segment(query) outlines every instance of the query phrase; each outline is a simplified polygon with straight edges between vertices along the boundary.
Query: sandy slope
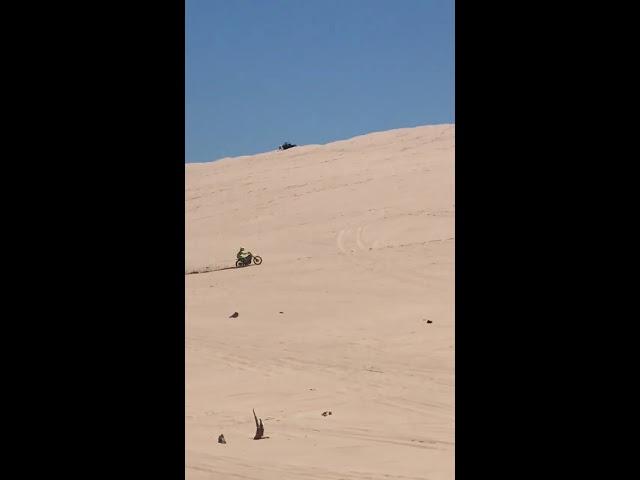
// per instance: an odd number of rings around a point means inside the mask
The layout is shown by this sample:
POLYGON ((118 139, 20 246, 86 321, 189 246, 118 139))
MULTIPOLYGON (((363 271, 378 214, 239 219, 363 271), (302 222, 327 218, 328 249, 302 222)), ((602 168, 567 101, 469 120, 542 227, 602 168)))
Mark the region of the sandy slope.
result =
POLYGON ((188 271, 210 266, 218 271, 186 275, 186 473, 188 479, 453 479, 454 473, 454 125, 439 125, 379 132, 325 145, 304 146, 284 151, 186 166, 186 262, 188 271), (263 265, 240 269, 223 269, 233 265, 239 246, 263 257, 263 265), (269 439, 254 441, 253 407, 262 419, 269 439), (218 434, 224 433, 228 445, 217 444, 218 434), (239 318, 227 318, 236 310, 239 318), (332 416, 320 415, 330 409, 332 416))

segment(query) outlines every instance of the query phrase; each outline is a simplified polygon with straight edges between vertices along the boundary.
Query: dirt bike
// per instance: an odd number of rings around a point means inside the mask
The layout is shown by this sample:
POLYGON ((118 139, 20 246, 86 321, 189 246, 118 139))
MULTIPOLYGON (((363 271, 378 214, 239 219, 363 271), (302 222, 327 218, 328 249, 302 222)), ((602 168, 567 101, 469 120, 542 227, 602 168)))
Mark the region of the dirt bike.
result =
POLYGON ((256 265, 260 265, 262 262, 262 258, 259 256, 254 256, 249 252, 247 256, 243 258, 237 259, 236 263, 236 267, 238 268, 250 265, 252 261, 256 265))

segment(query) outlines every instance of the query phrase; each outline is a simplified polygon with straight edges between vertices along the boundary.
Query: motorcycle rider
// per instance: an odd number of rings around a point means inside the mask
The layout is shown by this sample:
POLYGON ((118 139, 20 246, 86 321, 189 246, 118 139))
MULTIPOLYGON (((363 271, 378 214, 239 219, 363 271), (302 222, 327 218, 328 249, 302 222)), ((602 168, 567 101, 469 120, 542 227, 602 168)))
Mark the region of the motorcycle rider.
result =
POLYGON ((237 254, 237 259, 240 260, 245 261, 245 263, 247 258, 249 258, 250 259, 252 255, 251 252, 244 252, 244 248, 240 248, 238 253, 237 254))

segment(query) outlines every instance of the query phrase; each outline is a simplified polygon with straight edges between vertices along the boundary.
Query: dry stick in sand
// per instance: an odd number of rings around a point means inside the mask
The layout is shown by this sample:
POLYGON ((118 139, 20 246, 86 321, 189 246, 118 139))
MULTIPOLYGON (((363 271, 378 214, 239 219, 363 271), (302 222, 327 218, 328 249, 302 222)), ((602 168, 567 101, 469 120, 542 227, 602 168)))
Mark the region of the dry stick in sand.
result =
POLYGON ((255 411, 253 408, 253 413, 256 425, 256 433, 254 437, 254 440, 259 440, 264 438, 268 438, 270 437, 265 437, 263 436, 264 432, 264 427, 261 418, 258 422, 258 419, 255 413, 255 411))

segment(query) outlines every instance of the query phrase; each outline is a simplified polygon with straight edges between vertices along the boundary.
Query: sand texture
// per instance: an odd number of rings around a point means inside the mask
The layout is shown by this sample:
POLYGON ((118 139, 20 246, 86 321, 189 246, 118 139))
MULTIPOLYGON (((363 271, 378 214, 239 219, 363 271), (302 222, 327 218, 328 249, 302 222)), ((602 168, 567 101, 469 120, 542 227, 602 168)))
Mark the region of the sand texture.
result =
POLYGON ((333 480, 454 479, 454 125, 435 125, 373 133, 324 145, 313 145, 186 166, 185 206, 186 214, 186 325, 185 330, 186 382, 186 474, 188 479, 329 479, 333 480), (235 254, 241 246, 264 259, 262 265, 235 269, 235 254), (264 425, 264 439, 254 440, 256 429, 252 408, 264 425), (227 444, 217 443, 222 433, 227 444))

